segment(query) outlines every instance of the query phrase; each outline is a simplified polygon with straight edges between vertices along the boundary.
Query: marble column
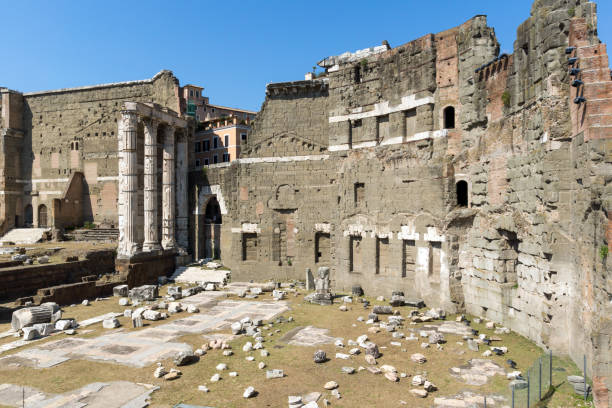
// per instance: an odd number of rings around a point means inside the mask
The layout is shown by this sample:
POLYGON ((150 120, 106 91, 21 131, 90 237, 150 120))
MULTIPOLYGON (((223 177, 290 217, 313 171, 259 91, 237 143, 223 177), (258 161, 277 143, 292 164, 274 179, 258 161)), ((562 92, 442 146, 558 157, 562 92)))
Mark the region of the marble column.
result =
POLYGON ((143 251, 155 251, 161 249, 159 240, 157 202, 158 202, 157 151, 158 147, 157 138, 157 130, 159 122, 153 119, 148 119, 144 121, 144 186, 144 238, 143 251))
POLYGON ((189 243, 188 228, 188 177, 188 146, 187 139, 183 133, 178 139, 177 137, 176 154, 176 205, 177 215, 176 219, 177 235, 177 242, 180 248, 186 251, 189 243))
POLYGON ((138 219, 138 174, 137 151, 137 138, 138 116, 135 112, 125 110, 121 112, 121 118, 119 138, 119 152, 120 156, 119 165, 119 185, 120 191, 119 196, 122 204, 120 216, 120 235, 119 256, 130 257, 134 255, 140 251, 140 246, 138 242, 137 217, 138 219))
POLYGON ((175 234, 175 138, 175 128, 168 124, 164 129, 163 148, 163 160, 162 164, 163 172, 162 182, 163 186, 162 207, 162 245, 165 250, 173 249, 176 247, 175 234))

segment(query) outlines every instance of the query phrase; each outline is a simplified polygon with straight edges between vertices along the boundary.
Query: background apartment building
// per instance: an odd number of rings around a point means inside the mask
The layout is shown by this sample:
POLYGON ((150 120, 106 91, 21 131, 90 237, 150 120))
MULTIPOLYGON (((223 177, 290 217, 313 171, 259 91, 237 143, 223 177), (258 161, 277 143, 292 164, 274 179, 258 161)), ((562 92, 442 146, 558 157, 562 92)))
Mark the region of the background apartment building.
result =
POLYGON ((257 112, 209 104, 209 98, 203 95, 204 88, 193 85, 185 85, 181 90, 181 112, 195 118, 197 122, 196 134, 193 147, 195 155, 195 167, 199 168, 203 166, 229 162, 236 159, 240 153, 240 146, 247 141, 251 123, 257 112))

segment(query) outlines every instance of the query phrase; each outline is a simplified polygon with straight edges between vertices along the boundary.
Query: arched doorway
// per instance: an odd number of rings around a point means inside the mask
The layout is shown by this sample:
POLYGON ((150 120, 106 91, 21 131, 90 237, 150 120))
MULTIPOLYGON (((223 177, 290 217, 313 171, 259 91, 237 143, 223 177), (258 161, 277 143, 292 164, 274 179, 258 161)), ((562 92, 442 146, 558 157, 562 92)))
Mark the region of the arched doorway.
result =
POLYGON ((204 234, 205 256, 206 258, 219 259, 221 258, 221 252, 220 243, 221 231, 222 217, 219 203, 216 197, 212 196, 209 200, 206 206, 204 214, 204 234))
POLYGON ((29 204, 25 206, 24 213, 24 227, 32 227, 33 225, 33 209, 31 204, 29 204))
POLYGON ((468 191, 468 184, 465 180, 461 180, 456 183, 456 189, 457 205, 461 207, 468 207, 469 202, 468 191))
POLYGON ((38 209, 38 227, 41 228, 47 228, 47 207, 43 204, 41 204, 38 209))

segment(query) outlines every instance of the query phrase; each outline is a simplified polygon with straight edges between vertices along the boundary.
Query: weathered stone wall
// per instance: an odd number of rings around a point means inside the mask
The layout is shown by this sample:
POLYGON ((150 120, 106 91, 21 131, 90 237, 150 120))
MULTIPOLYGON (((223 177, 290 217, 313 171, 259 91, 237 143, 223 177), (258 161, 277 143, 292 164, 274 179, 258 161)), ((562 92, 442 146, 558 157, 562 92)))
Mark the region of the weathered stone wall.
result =
MULTIPOLYGON (((555 351, 567 353, 579 362, 586 353, 594 379, 597 406, 608 406, 612 387, 611 356, 612 281, 605 249, 611 247, 612 223, 610 219, 612 88, 606 48, 597 41, 595 3, 575 0, 537 0, 528 19, 518 28, 513 55, 499 55, 499 45, 484 16, 477 16, 458 27, 360 58, 331 57, 320 62, 328 72, 317 80, 271 84, 243 156, 229 167, 215 168, 194 178, 194 223, 199 220, 208 200, 214 196, 222 201, 221 258, 237 279, 304 278, 304 269, 330 265, 334 288, 343 292, 358 284, 370 295, 390 295, 391 290, 401 290, 428 303, 493 319, 555 351), (568 74, 570 57, 577 57, 578 76, 568 74), (467 207, 458 205, 466 188, 467 207)), ((196 245, 201 245, 202 237, 197 227, 193 232, 196 245)))
POLYGON ((0 299, 11 300, 24 296, 32 296, 41 288, 81 281, 86 276, 96 276, 113 273, 115 269, 115 251, 95 251, 86 255, 85 259, 79 261, 56 264, 49 264, 0 268, 0 279, 2 283, 0 287, 0 299))
MULTIPOLYGON (((47 207, 47 226, 53 226, 53 200, 61 197, 73 172, 84 173, 81 219, 108 225, 117 225, 117 185, 118 163, 117 149, 118 143, 117 124, 124 101, 155 103, 176 111, 178 107, 178 79, 169 71, 162 71, 149 80, 136 81, 23 94, 22 100, 13 97, 7 107, 22 104, 11 113, 11 124, 23 131, 23 136, 16 142, 15 157, 2 167, 9 173, 14 184, 7 187, 14 202, 3 216, 13 227, 17 215, 17 224, 23 224, 26 206, 31 205, 33 209, 33 224, 39 225, 38 210, 42 204, 47 207)), ((139 144, 139 150, 143 150, 142 139, 139 144)), ((3 101, 9 94, 3 92, 3 101)))

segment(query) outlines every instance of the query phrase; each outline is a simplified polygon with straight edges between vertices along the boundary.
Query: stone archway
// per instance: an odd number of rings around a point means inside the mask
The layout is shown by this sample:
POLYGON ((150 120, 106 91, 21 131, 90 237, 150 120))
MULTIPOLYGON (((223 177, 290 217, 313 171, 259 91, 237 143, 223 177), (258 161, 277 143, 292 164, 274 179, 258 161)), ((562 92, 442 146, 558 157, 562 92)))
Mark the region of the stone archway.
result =
POLYGON ((204 238, 204 250, 205 258, 220 259, 221 257, 221 252, 220 243, 222 218, 220 205, 216 197, 217 196, 211 196, 205 207, 204 216, 204 226, 203 230, 204 238))

